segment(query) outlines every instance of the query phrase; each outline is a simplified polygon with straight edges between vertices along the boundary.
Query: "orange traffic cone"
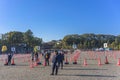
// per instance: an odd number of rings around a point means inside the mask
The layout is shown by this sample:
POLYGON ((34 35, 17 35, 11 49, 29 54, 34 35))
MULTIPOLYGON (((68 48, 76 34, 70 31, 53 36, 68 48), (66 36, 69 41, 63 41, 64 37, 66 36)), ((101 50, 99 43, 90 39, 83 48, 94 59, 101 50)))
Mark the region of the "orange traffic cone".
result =
POLYGON ((43 66, 46 66, 46 61, 44 60, 43 66))
POLYGON ((106 55, 105 60, 105 64, 109 64, 107 57, 106 55))
POLYGON ((13 57, 11 64, 11 65, 15 65, 14 59, 13 57))
POLYGON ((119 57, 117 65, 120 66, 120 59, 119 57))
POLYGON ((84 66, 87 66, 87 61, 85 57, 84 62, 84 66))
POLYGON ((65 64, 69 64, 67 57, 67 55, 65 59, 65 64))
POLYGON ((40 60, 41 59, 38 59, 37 64, 40 65, 42 64, 40 60))
POLYGON ((35 61, 34 66, 38 66, 37 61, 35 61))
POLYGON ((34 68, 33 61, 30 63, 30 68, 34 68))
POLYGON ((8 62, 6 58, 5 61, 4 65, 8 65, 8 62))
POLYGON ((74 60, 73 64, 77 64, 77 59, 75 57, 74 60))
POLYGON ((102 59, 98 58, 98 66, 99 66, 103 65, 101 64, 101 60, 102 59))

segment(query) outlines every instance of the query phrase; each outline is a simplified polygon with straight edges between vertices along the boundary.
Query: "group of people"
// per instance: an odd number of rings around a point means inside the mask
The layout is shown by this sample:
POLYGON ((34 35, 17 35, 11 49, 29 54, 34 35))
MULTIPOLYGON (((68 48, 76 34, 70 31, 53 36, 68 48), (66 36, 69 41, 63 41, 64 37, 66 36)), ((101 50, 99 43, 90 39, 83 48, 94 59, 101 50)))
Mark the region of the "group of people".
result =
MULTIPOLYGON (((43 51, 45 52, 41 54, 43 55, 45 61, 45 65, 48 66, 50 65, 50 60, 51 58, 52 66, 52 73, 49 75, 55 75, 53 74, 57 75, 58 74, 58 70, 59 68, 63 69, 64 55, 64 51, 60 50, 56 50, 53 52, 52 52, 49 50, 45 51, 43 51)), ((37 61, 38 59, 38 53, 36 52, 32 52, 32 61, 37 61)))
POLYGON ((58 74, 58 70, 60 66, 62 70, 63 69, 63 65, 64 57, 64 53, 61 51, 57 51, 57 49, 54 53, 53 57, 52 58, 52 71, 51 75, 55 75, 53 74, 57 75, 58 74))

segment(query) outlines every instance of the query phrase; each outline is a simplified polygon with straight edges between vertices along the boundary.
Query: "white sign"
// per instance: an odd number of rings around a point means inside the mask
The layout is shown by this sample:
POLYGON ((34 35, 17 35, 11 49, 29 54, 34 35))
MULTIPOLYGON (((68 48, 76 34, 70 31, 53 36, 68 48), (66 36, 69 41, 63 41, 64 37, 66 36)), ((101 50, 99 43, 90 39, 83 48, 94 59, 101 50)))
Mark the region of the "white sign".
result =
POLYGON ((104 48, 107 48, 107 43, 104 43, 104 48))
POLYGON ((76 49, 78 47, 76 46, 78 45, 74 44, 72 45, 73 49, 76 49))
POLYGON ((37 46, 37 49, 40 50, 40 46, 37 46))
POLYGON ((15 51, 15 47, 11 47, 11 51, 15 52, 13 51, 15 51))

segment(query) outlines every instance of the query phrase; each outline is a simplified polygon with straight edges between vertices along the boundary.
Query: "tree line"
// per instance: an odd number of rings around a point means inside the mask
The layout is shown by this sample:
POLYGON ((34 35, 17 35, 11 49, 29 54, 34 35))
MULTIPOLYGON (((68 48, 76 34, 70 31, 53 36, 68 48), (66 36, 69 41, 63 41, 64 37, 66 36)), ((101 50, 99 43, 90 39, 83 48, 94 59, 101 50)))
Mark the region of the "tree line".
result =
POLYGON ((16 46, 14 45, 21 47, 22 45, 25 49, 29 50, 30 49, 32 50, 34 46, 41 46, 42 49, 73 49, 73 44, 75 44, 78 49, 90 49, 99 48, 103 48, 103 44, 106 43, 108 44, 108 47, 114 49, 119 50, 120 48, 120 35, 117 36, 113 35, 97 34, 80 34, 82 35, 77 34, 73 34, 64 36, 64 38, 60 40, 53 40, 49 42, 43 43, 45 42, 41 39, 43 38, 36 37, 34 36, 32 31, 30 29, 25 32, 13 31, 3 34, 2 35, 0 40, 0 44, 1 46, 3 45, 16 46))
POLYGON ((39 38, 34 36, 32 31, 30 29, 25 32, 14 31, 8 32, 4 34, 1 34, 0 45, 0 46, 7 45, 7 47, 13 47, 13 46, 19 49, 20 50, 21 49, 22 50, 31 51, 32 50, 34 46, 40 46, 42 42, 42 38, 39 38))
POLYGON ((99 48, 103 48, 103 44, 106 43, 108 44, 108 48, 114 49, 115 50, 119 50, 120 48, 120 36, 111 35, 99 34, 94 34, 90 33, 92 34, 80 34, 82 35, 76 34, 66 35, 63 39, 59 40, 53 40, 49 42, 45 43, 44 42, 44 46, 45 48, 60 49, 73 49, 73 44, 75 44, 78 49, 92 49, 99 48))
POLYGON ((82 49, 88 49, 99 48, 103 48, 103 44, 106 43, 107 43, 109 48, 116 49, 116 50, 120 49, 120 36, 109 35, 101 34, 83 34, 81 35, 75 34, 71 35, 68 35, 63 38, 62 43, 61 43, 63 48, 72 48, 72 45, 75 44, 77 45, 77 48, 82 49))

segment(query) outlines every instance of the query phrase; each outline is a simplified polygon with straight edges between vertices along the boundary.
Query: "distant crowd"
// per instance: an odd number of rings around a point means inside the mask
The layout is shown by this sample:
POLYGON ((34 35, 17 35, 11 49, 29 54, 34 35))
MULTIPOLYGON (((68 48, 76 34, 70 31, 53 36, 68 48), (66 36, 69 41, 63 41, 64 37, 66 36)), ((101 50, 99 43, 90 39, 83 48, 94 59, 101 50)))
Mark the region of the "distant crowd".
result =
MULTIPOLYGON (((53 50, 55 51, 48 50, 44 50, 46 51, 42 51, 42 53, 41 53, 44 58, 45 64, 47 66, 51 65, 50 64, 50 60, 51 58, 52 66, 52 70, 51 75, 55 75, 53 74, 57 75, 58 74, 58 70, 59 68, 63 69, 64 55, 65 53, 66 55, 66 52, 62 50, 53 50)), ((31 60, 34 61, 38 61, 39 57, 39 53, 37 52, 32 52, 31 55, 31 60)))

